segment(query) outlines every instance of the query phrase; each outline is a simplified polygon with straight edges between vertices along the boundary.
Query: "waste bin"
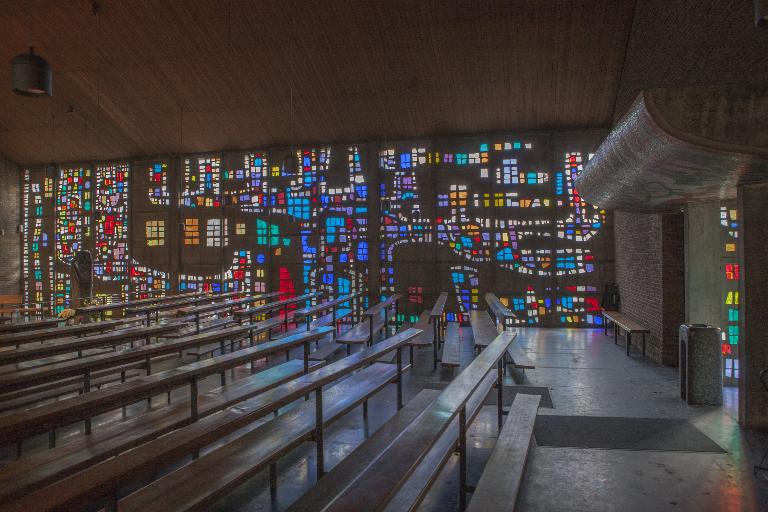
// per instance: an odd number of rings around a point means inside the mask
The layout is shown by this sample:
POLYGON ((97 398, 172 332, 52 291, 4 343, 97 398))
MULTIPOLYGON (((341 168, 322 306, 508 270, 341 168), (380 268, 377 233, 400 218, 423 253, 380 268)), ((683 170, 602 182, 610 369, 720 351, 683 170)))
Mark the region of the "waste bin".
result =
POLYGON ((702 324, 682 324, 679 330, 679 369, 681 398, 686 399, 688 404, 697 405, 722 405, 722 388, 723 384, 721 332, 720 328, 702 324))

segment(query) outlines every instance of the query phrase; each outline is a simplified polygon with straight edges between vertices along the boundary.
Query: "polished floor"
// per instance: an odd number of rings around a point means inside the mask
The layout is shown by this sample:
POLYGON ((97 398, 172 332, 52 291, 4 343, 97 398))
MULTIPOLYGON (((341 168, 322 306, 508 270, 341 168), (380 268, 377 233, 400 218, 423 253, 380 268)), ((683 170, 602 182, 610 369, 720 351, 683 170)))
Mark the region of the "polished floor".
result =
MULTIPOLYGON (((751 468, 766 442, 765 437, 753 433, 751 443, 725 408, 716 407, 690 407, 678 398, 677 370, 654 364, 637 355, 629 357, 599 330, 573 329, 522 329, 518 341, 536 365, 536 369, 514 376, 518 384, 548 388, 555 408, 540 408, 541 414, 635 417, 686 418, 728 453, 587 449, 536 447, 530 460, 518 505, 521 511, 768 511, 767 493, 753 476, 751 468)), ((307 444, 281 461, 278 498, 274 502, 270 500, 266 475, 256 477, 218 505, 217 510, 270 511, 283 509, 315 482, 313 445, 307 444)), ((384 390, 371 403, 369 421, 365 424, 360 413, 354 412, 332 426, 326 436, 327 447, 326 464, 331 466, 351 451, 394 412, 394 390, 384 390)), ((477 482, 495 441, 496 431, 495 409, 487 407, 480 413, 470 429, 469 476, 470 484, 477 482)), ((419 510, 423 512, 458 511, 458 460, 453 456, 419 510)), ((455 373, 447 368, 432 372, 429 350, 417 352, 415 369, 408 379, 407 392, 412 397, 422 388, 449 381, 455 373)), ((462 365, 468 364, 472 357, 471 329, 462 329, 462 365)), ((734 390, 730 388, 728 396, 732 403, 734 390)), ((508 375, 508 385, 516 385, 508 375)))
MULTIPOLYGON (((521 511, 768 511, 768 484, 752 476, 752 468, 768 447, 768 435, 741 430, 732 416, 737 399, 734 388, 726 388, 725 407, 690 407, 679 399, 676 369, 656 365, 636 353, 629 357, 598 329, 520 329, 517 342, 535 363, 537 369, 506 376, 506 386, 522 385, 548 389, 553 408, 540 408, 540 415, 663 418, 684 418, 724 449, 726 453, 612 449, 560 448, 537 446, 531 455, 518 504, 521 511)), ((271 500, 267 475, 260 473, 214 507, 217 511, 283 511, 315 482, 315 445, 306 442, 278 462, 278 499, 271 500)), ((368 421, 364 421, 359 407, 326 429, 326 469, 336 464, 395 413, 395 386, 389 386, 370 400, 368 421)), ((496 427, 495 407, 485 406, 469 429, 469 484, 476 483, 495 442, 496 427)), ((458 510, 458 459, 453 455, 418 511, 427 512, 449 512, 458 510)), ((406 400, 425 388, 438 388, 450 381, 460 369, 432 368, 431 349, 417 350, 414 369, 406 375, 406 400)), ((473 358, 473 343, 470 328, 461 328, 461 366, 466 366, 473 358)), ((96 423, 118 421, 116 413, 100 417, 96 423)), ((129 409, 128 416, 142 412, 146 405, 138 404, 129 409)), ((202 389, 218 386, 218 377, 207 379, 202 389)), ((29 450, 45 442, 27 443, 29 450)), ((237 371, 234 376, 251 374, 247 370, 237 371)), ((163 398, 155 398, 158 406, 163 398)))

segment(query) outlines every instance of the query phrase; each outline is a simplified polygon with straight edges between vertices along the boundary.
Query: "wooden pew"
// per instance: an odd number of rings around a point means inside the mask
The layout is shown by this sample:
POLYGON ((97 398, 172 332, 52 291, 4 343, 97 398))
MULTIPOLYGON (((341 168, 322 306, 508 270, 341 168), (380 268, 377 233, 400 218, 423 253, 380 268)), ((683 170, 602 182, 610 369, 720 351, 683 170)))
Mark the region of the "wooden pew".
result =
POLYGON ((0 351, 0 365, 13 364, 23 361, 35 360, 54 355, 77 352, 79 354, 88 349, 119 346, 143 339, 149 344, 151 337, 156 337, 179 329, 182 325, 178 323, 167 323, 146 327, 142 326, 116 330, 79 338, 73 337, 53 340, 44 344, 27 346, 13 350, 0 351))
POLYGON ((6 374, 0 375, 0 392, 7 392, 69 377, 80 376, 87 382, 89 375, 93 372, 117 367, 139 361, 144 362, 144 368, 151 374, 151 362, 153 358, 176 353, 185 349, 217 342, 223 344, 228 340, 240 337, 251 337, 252 343, 255 336, 268 331, 274 326, 274 322, 266 322, 234 326, 229 328, 173 340, 104 354, 93 355, 38 367, 27 368, 6 374))
POLYGON ((109 311, 120 310, 128 308, 160 303, 189 298, 194 296, 198 297, 206 295, 204 292, 196 292, 194 293, 186 293, 174 295, 169 295, 161 297, 150 297, 142 299, 137 299, 125 301, 109 302, 98 304, 94 304, 79 307, 75 310, 77 315, 88 315, 99 314, 103 321, 105 313, 109 311))
POLYGON ((458 367, 460 364, 460 341, 459 324, 456 322, 447 322, 446 331, 446 336, 441 355, 441 366, 458 367))
MULTIPOLYGON (((470 312, 470 321, 473 332, 474 342, 476 350, 483 350, 498 334, 498 328, 488 312, 483 311, 474 310, 470 312)), ((504 362, 518 369, 535 369, 535 364, 530 360, 521 347, 514 343, 508 347, 504 362)))
POLYGON ((119 326, 125 326, 132 323, 141 322, 142 318, 137 317, 126 318, 81 324, 19 332, 0 336, 0 347, 19 346, 23 344, 34 343, 55 338, 61 338, 71 336, 76 336, 99 332, 109 331, 119 326))
POLYGON ((315 320, 315 327, 322 325, 336 325, 337 321, 353 313, 351 301, 356 298, 361 296, 363 292, 353 292, 353 293, 333 299, 328 300, 316 305, 299 309, 294 312, 294 317, 297 322, 304 317, 306 324, 306 329, 310 330, 314 315, 331 310, 330 314, 315 320), (347 308, 340 309, 337 307, 345 303, 350 303, 347 308))
MULTIPOLYGON (((501 361, 507 347, 514 339, 514 333, 502 333, 459 374, 453 380, 433 403, 392 443, 329 504, 322 510, 332 512, 370 509, 373 502, 376 510, 381 510, 397 492, 436 443, 455 417, 459 417, 460 507, 464 508, 466 504, 466 452, 467 402, 493 368, 497 368, 498 393, 502 392, 502 368, 501 361)), ((501 419, 501 396, 498 400, 499 419, 501 419)))
MULTIPOLYGON (((112 499, 111 507, 116 508, 116 493, 118 489, 144 478, 148 474, 168 465, 175 461, 243 428, 278 409, 311 393, 315 395, 316 422, 313 434, 317 449, 318 476, 324 474, 323 411, 323 388, 328 385, 372 363, 384 353, 394 350, 400 351, 407 341, 418 334, 418 330, 412 329, 400 333, 373 346, 242 402, 236 407, 198 420, 196 392, 192 396, 196 397, 191 402, 193 423, 177 430, 170 434, 141 445, 126 453, 101 462, 43 488, 27 493, 16 500, 5 504, 6 511, 80 509, 103 498, 112 499)), ((396 367, 398 409, 402 407, 402 367, 396 367)), ((308 354, 308 341, 304 347, 308 354)), ((487 353, 494 353, 489 346, 487 353)), ((307 336, 307 332, 295 336, 307 336)))
POLYGON ((503 330, 506 330, 507 326, 507 320, 515 319, 516 315, 507 307, 503 305, 496 295, 492 293, 485 293, 485 300, 489 307, 489 314, 491 314, 493 319, 496 324, 501 324, 503 330))
MULTIPOLYGON (((440 474, 445 465, 454 453, 460 436, 459 418, 454 418, 447 429, 440 436, 435 444, 421 461, 404 484, 392 498, 383 510, 387 512, 401 512, 417 510, 419 506, 428 493, 440 474)), ((470 425, 482 408, 485 399, 493 388, 497 378, 494 370, 491 370, 481 382, 477 389, 472 393, 466 405, 466 426, 470 425)))
MULTIPOLYGON (((294 409, 252 430, 149 485, 119 502, 118 509, 123 512, 164 512, 168 510, 184 511, 205 509, 259 472, 269 467, 272 494, 277 491, 276 465, 279 458, 301 443, 311 439, 316 429, 316 410, 318 406, 313 398, 294 409), (216 479, 211 479, 210 475, 216 475, 216 479)), ((322 392, 322 427, 324 428, 382 389, 395 377, 397 370, 392 365, 374 363, 322 392)))
POLYGON ((443 317, 448 294, 447 292, 441 292, 438 297, 433 307, 430 312, 430 321, 433 325, 434 335, 434 339, 436 344, 435 349, 435 361, 437 358, 437 351, 442 343, 442 333, 445 327, 443 317))
POLYGON ((370 463, 380 453, 399 437, 402 433, 439 395, 441 391, 424 389, 408 402, 402 409, 379 428, 359 446, 341 461, 303 495, 287 509, 287 512, 314 512, 321 510, 346 488, 370 463))
POLYGON ((384 327, 384 319, 379 315, 368 317, 337 337, 335 342, 347 345, 347 354, 351 354, 351 345, 364 345, 368 346, 372 344, 372 333, 377 332, 384 327))
POLYGON ((146 323, 150 324, 153 313, 158 321, 159 319, 159 312, 173 309, 177 309, 186 306, 207 303, 213 303, 240 295, 244 292, 233 291, 224 293, 182 298, 175 300, 126 308, 125 313, 129 315, 146 315, 146 323))
MULTIPOLYGON (((7 500, 20 497, 34 490, 50 484, 108 458, 112 457, 189 424, 191 420, 189 415, 190 407, 189 400, 185 399, 170 405, 162 405, 130 419, 101 426, 89 436, 78 436, 48 450, 31 454, 10 464, 0 468, 0 499, 7 500)), ((199 418, 206 417, 296 378, 304 373, 304 361, 294 359, 271 367, 202 394, 199 399, 199 418)), ((322 363, 310 363, 309 370, 320 368, 322 363)))
POLYGON ((473 334, 475 351, 480 351, 486 347, 498 334, 498 327, 487 311, 470 310, 470 323, 473 334))
MULTIPOLYGON (((44 401, 72 394, 78 394, 85 392, 83 378, 71 378, 61 381, 53 382, 0 395, 0 413, 17 409, 22 409, 44 401)), ((99 372, 92 373, 90 386, 98 390, 103 386, 119 382, 124 382, 142 374, 141 370, 143 363, 135 363, 130 365, 126 365, 99 372)))
POLYGON ((271 292, 242 298, 219 303, 191 306, 180 308, 177 312, 177 317, 190 317, 194 318, 195 324, 195 332, 200 334, 200 322, 201 316, 216 314, 220 314, 227 311, 233 316, 237 308, 256 302, 268 300, 279 295, 279 292, 271 292))
POLYGON ((242 310, 235 312, 235 317, 241 322, 249 320, 252 324, 256 315, 268 315, 272 312, 284 308, 284 322, 285 330, 287 330, 289 317, 288 312, 288 307, 295 304, 321 296, 322 292, 313 292, 275 302, 272 302, 259 306, 242 310))
POLYGON ((4 325, 0 325, 0 335, 3 335, 18 332, 48 328, 56 326, 64 320, 57 318, 48 318, 40 320, 36 320, 23 322, 17 322, 11 323, 11 319, 8 317, 0 317, 1 318, 5 318, 9 321, 4 325))
MULTIPOLYGON (((394 308, 393 318, 395 318, 395 328, 398 328, 397 323, 398 303, 402 296, 401 294, 394 294, 362 313, 370 319, 379 316, 383 313, 384 317, 384 329, 387 328, 389 319, 388 316, 388 311, 390 307, 394 308)), ((370 329, 370 339, 369 343, 373 343, 374 325, 373 321, 369 323, 370 329)))
POLYGON ((617 311, 610 311, 602 309, 603 316, 604 328, 607 331, 607 322, 610 321, 614 326, 614 342, 618 345, 618 334, 620 329, 626 333, 626 356, 630 355, 631 338, 633 334, 642 334, 642 354, 645 358, 645 335, 651 333, 649 329, 635 321, 627 315, 621 313, 617 311))
POLYGON ((486 466, 470 500, 467 512, 501 512, 514 511, 529 452, 533 444, 533 431, 541 396, 535 395, 517 394, 515 399, 486 466))
MULTIPOLYGON (((414 328, 421 329, 422 333, 416 337, 410 342, 408 343, 410 351, 410 360, 413 365, 414 362, 414 347, 423 348, 431 346, 434 346, 434 331, 430 332, 429 326, 430 320, 430 310, 423 310, 417 322, 413 326, 414 328)), ((435 367, 437 359, 435 351, 434 361, 435 367)))
POLYGON ((303 345, 305 352, 304 367, 308 371, 309 365, 308 355, 310 342, 331 332, 331 328, 320 328, 315 331, 305 332, 276 341, 263 343, 243 350, 136 379, 132 381, 89 393, 48 405, 12 414, 0 415, 0 439, 8 443, 17 442, 36 434, 51 431, 62 426, 81 421, 86 421, 86 434, 90 434, 89 418, 153 396, 181 386, 190 386, 191 417, 196 420, 198 416, 197 386, 199 380, 210 375, 221 374, 226 370, 274 354, 287 351, 303 345))

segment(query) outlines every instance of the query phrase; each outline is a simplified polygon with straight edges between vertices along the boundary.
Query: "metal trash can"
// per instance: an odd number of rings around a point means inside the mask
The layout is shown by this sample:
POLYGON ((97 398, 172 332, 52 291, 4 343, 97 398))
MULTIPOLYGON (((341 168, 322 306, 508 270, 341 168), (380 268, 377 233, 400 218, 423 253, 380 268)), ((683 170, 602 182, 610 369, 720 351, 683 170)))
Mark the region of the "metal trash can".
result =
POLYGON ((682 324, 679 329, 679 369, 681 398, 686 399, 688 404, 697 405, 722 405, 723 398, 722 389, 723 383, 721 333, 720 328, 702 324, 682 324))

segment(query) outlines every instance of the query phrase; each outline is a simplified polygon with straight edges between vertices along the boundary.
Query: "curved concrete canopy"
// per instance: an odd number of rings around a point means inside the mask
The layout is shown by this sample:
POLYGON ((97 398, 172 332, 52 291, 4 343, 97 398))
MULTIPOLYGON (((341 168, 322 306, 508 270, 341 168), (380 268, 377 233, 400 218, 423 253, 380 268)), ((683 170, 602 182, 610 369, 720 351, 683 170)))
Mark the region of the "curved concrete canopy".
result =
POLYGON ((646 212, 661 212, 679 209, 684 203, 735 198, 738 184, 768 181, 768 89, 734 88, 696 88, 644 91, 636 99, 630 109, 605 139, 575 182, 581 196, 590 203, 607 209, 646 212))

